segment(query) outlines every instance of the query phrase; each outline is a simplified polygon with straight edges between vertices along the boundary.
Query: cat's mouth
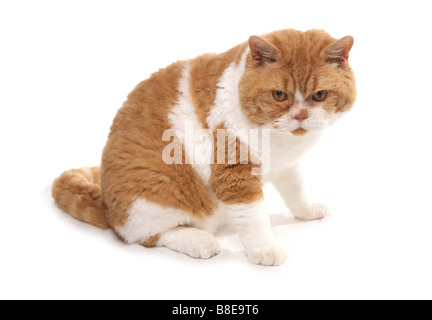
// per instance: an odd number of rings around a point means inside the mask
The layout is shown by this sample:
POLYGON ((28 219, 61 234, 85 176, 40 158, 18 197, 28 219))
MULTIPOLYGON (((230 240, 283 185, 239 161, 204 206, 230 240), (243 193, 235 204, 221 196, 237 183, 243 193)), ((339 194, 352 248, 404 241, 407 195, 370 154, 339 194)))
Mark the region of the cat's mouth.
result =
POLYGON ((292 134, 297 136, 301 136, 305 135, 308 131, 300 127, 301 128, 296 129, 290 132, 292 133, 292 134))
POLYGON ((281 132, 288 132, 296 136, 301 136, 305 135, 309 132, 319 132, 325 130, 329 126, 329 122, 324 119, 309 119, 306 121, 288 121, 283 118, 279 119, 272 124, 274 128, 281 132))
POLYGON ((273 123, 273 127, 279 131, 286 132, 288 132, 294 135, 299 136, 305 135, 308 131, 308 130, 304 128, 301 122, 295 121, 280 121, 280 120, 273 123))

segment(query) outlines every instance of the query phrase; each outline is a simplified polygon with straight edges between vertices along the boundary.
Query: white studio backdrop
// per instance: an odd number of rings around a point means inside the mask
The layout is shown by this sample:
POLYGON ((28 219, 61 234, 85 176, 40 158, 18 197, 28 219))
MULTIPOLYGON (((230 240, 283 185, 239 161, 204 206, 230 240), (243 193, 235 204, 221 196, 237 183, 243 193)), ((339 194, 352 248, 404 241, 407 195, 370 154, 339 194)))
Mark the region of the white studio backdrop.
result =
POLYGON ((265 1, 0 1, 0 139, 1 143, 0 190, 0 298, 60 298, 87 299, 96 298, 145 299, 249 299, 432 298, 431 253, 432 236, 431 181, 432 100, 430 94, 432 68, 430 38, 431 23, 427 1, 265 1), (254 35, 286 28, 305 30, 315 28, 324 29, 337 38, 352 34, 356 42, 349 58, 358 82, 358 101, 350 114, 334 126, 305 159, 305 173, 311 194, 332 208, 331 214, 321 222, 297 223, 271 187, 266 188, 275 233, 289 256, 283 267, 269 268, 251 265, 244 255, 236 235, 227 230, 221 232, 218 237, 224 249, 219 256, 208 261, 193 260, 162 248, 152 249, 123 245, 110 231, 102 231, 74 220, 56 209, 50 196, 50 182, 64 170, 76 167, 97 165, 115 113, 135 85, 155 71, 177 60, 191 58, 206 52, 222 52, 254 35))

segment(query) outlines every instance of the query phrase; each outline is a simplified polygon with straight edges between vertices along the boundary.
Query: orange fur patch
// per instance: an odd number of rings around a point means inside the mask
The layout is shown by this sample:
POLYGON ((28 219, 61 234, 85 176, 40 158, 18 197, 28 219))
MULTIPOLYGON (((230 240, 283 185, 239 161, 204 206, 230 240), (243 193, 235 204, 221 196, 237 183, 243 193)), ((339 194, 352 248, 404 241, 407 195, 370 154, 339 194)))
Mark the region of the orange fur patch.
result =
POLYGON ((144 247, 148 247, 149 248, 155 246, 157 242, 159 239, 159 235, 155 235, 150 237, 142 244, 144 247))
POLYGON ((104 229, 108 228, 105 218, 105 210, 101 196, 101 188, 99 183, 100 177, 100 167, 73 169, 65 172, 58 178, 54 182, 52 188, 52 195, 59 207, 70 214, 77 219, 104 229))
POLYGON ((217 84, 224 70, 233 62, 238 63, 242 54, 246 48, 246 44, 237 46, 225 53, 219 55, 215 54, 206 54, 198 57, 190 61, 191 63, 191 93, 197 115, 204 128, 207 128, 206 118, 211 108, 214 104, 217 88, 217 84))
MULTIPOLYGON (((215 163, 212 167, 212 173, 209 183, 217 198, 227 204, 250 203, 263 199, 263 195, 261 177, 256 175, 252 175, 252 169, 260 166, 252 163, 250 155, 248 152, 248 164, 241 164, 241 144, 238 138, 228 135, 225 139, 225 143, 222 150, 218 149, 217 136, 215 132, 215 152, 214 150, 215 163), (225 164, 218 164, 219 158, 225 158, 225 164)), ((225 129, 221 124, 217 129, 225 129)))

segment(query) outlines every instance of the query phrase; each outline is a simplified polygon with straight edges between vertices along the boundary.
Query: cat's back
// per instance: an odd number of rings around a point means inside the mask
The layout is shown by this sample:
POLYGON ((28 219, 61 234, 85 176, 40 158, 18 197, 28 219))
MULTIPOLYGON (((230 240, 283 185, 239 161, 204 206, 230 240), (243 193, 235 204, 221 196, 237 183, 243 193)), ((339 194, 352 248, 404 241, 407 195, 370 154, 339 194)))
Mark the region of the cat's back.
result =
POLYGON ((182 75, 182 71, 186 62, 184 61, 178 61, 152 74, 151 77, 139 83, 130 93, 122 108, 120 108, 113 122, 110 137, 118 133, 126 134, 130 136, 131 130, 142 130, 141 136, 146 134, 157 137, 159 141, 163 131, 168 129, 168 115, 170 110, 179 98, 178 84, 182 75))

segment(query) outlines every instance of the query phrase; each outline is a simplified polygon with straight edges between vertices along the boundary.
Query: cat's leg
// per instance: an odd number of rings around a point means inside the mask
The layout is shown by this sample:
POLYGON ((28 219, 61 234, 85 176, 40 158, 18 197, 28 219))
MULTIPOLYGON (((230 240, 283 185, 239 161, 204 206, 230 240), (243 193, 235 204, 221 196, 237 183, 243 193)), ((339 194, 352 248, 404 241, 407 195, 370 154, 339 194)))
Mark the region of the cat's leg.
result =
POLYGON ((175 251, 186 254, 192 257, 197 258, 207 259, 217 255, 220 251, 220 247, 215 237, 205 230, 199 228, 200 224, 191 214, 182 210, 161 206, 143 199, 136 199, 130 209, 126 220, 124 224, 115 228, 116 233, 126 242, 132 244, 141 244, 145 246, 163 246, 175 251))
POLYGON ((295 217, 302 220, 315 220, 324 217, 327 213, 327 208, 325 205, 311 202, 309 198, 308 198, 304 189, 303 177, 302 177, 299 163, 291 167, 283 170, 272 182, 284 200, 287 206, 295 217))
POLYGON ((231 217, 238 230, 241 241, 244 247, 248 258, 252 263, 270 266, 276 266, 282 264, 286 258, 283 248, 279 245, 274 237, 269 218, 265 209, 264 202, 262 201, 258 201, 250 204, 232 204, 226 205, 226 211, 231 217))
POLYGON ((272 265, 279 265, 283 263, 286 257, 284 251, 277 242, 273 233, 268 215, 265 209, 262 186, 262 176, 254 175, 252 169, 259 166, 250 163, 246 164, 240 164, 240 144, 238 140, 235 140, 237 144, 236 149, 236 164, 229 164, 228 158, 229 150, 225 153, 225 164, 219 163, 212 166, 212 173, 209 183, 215 195, 221 203, 221 206, 230 219, 238 229, 240 239, 245 249, 247 257, 252 263, 271 266, 272 265))

